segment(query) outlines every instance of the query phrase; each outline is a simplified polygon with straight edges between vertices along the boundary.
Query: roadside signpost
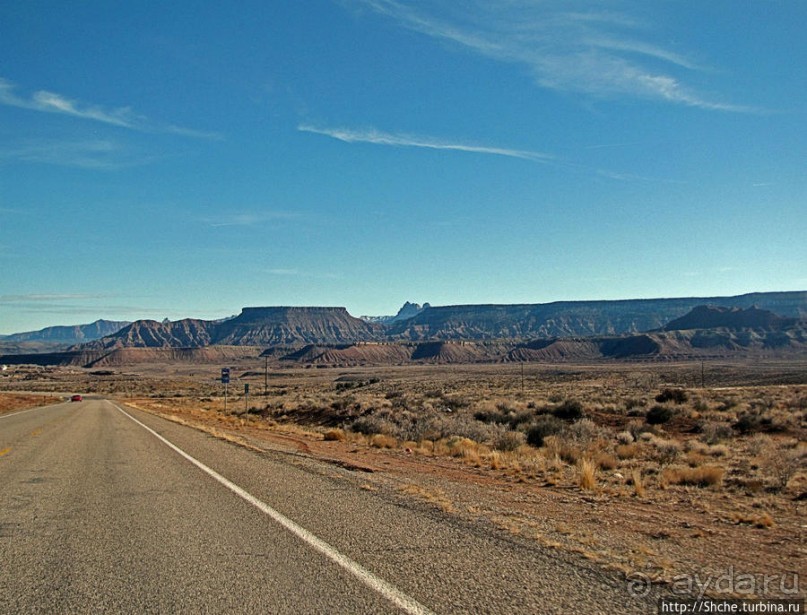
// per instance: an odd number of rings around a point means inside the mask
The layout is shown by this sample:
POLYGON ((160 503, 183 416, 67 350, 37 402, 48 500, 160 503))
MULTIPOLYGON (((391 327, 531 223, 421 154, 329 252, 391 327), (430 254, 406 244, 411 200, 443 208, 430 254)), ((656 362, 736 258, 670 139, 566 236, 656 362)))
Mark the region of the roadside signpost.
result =
POLYGON ((230 381, 230 367, 225 367, 221 369, 221 381, 225 386, 224 409, 225 413, 227 409, 227 403, 228 385, 230 381))

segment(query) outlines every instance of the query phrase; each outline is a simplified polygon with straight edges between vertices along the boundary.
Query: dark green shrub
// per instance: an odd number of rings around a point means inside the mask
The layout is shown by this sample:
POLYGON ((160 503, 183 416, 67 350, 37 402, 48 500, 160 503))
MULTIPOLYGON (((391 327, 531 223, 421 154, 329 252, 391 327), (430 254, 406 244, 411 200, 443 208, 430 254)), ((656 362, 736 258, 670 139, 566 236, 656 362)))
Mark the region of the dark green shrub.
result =
POLYGON ((518 429, 522 425, 529 423, 533 420, 535 416, 535 412, 531 410, 525 410, 512 414, 510 417, 509 424, 512 429, 518 429))
POLYGON ((656 405, 649 410, 646 416, 646 420, 648 424, 653 425, 665 424, 673 418, 673 412, 670 408, 660 405, 656 405))
POLYGON ((671 401, 676 404, 684 404, 688 399, 688 394, 682 389, 674 389, 666 388, 654 398, 656 402, 663 403, 669 402, 671 401))
POLYGON ((701 434, 700 439, 707 444, 712 445, 731 438, 734 434, 732 428, 726 424, 709 421, 702 423, 697 426, 697 431, 701 434))
POLYGON ((564 422, 553 416, 542 415, 528 428, 526 433, 527 443, 532 446, 539 448, 543 446, 546 437, 560 433, 564 427, 564 422))
POLYGON ((567 399, 555 408, 553 409, 552 414, 559 419, 572 421, 580 419, 584 417, 583 405, 578 400, 569 400, 567 399))
POLYGON ((760 429, 763 420, 759 414, 750 412, 744 412, 732 426, 733 428, 741 433, 746 434, 760 429))
POLYGON ((514 451, 525 442, 525 438, 523 433, 516 431, 512 431, 506 428, 500 428, 494 435, 492 439, 492 446, 494 450, 503 451, 514 451))
POLYGON ((479 421, 486 423, 501 424, 505 424, 509 423, 511 417, 506 413, 498 409, 483 409, 474 413, 474 418, 479 421))
POLYGON ((445 407, 453 412, 471 406, 471 400, 458 394, 453 395, 442 395, 440 400, 445 407))
POLYGON ((624 406, 627 411, 631 410, 635 408, 643 407, 646 403, 645 399, 633 398, 626 398, 624 401, 624 406))
POLYGON ((384 418, 372 415, 366 415, 358 418, 349 426, 352 432, 370 435, 382 433, 389 433, 394 426, 391 422, 384 418))

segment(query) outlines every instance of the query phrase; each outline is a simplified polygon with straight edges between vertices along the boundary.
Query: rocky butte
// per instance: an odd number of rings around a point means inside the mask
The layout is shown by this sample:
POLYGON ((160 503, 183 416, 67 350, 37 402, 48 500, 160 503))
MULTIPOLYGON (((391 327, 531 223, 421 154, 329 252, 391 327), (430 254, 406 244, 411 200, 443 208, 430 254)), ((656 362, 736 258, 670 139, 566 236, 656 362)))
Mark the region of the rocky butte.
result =
POLYGON ((312 343, 337 344, 376 340, 383 337, 384 327, 351 316, 344 307, 249 307, 243 309, 240 315, 217 325, 212 336, 212 343, 227 345, 252 345, 265 346, 307 344, 312 343))

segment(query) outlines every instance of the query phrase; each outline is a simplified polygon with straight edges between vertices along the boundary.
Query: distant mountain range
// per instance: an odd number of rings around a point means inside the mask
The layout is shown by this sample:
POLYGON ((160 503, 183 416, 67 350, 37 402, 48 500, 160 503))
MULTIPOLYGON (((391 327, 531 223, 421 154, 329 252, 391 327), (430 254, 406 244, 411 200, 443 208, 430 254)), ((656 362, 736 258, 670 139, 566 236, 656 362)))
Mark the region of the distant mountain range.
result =
MULTIPOLYGON (((585 358, 616 358, 643 355, 665 355, 773 349, 796 351, 807 350, 805 323, 807 316, 807 291, 758 293, 729 297, 558 302, 545 304, 435 306, 406 303, 395 317, 369 320, 354 318, 343 307, 245 307, 237 317, 218 321, 191 319, 168 321, 141 320, 126 325, 113 333, 72 346, 68 355, 81 354, 93 364, 120 350, 136 348, 167 349, 211 349, 205 356, 214 357, 212 349, 229 347, 259 347, 278 359, 335 364, 379 362, 501 360, 539 360, 585 358)), ((93 323, 90 334, 101 326, 93 323)))
POLYGON ((95 340, 112 335, 131 323, 127 321, 98 320, 90 324, 69 326, 57 326, 49 327, 36 331, 5 335, 0 335, 0 353, 33 353, 55 351, 70 346, 95 340))
POLYGON ((631 334, 659 329, 698 306, 707 305, 729 308, 757 308, 769 310, 783 317, 796 318, 807 318, 807 291, 773 293, 757 293, 728 297, 558 302, 543 304, 503 305, 469 305, 434 307, 424 310, 412 318, 393 324, 387 332, 388 338, 414 340, 437 339, 447 340, 518 339, 631 334))
POLYGON ((761 293, 731 297, 562 302, 543 304, 506 305, 470 305, 437 307, 406 304, 398 314, 412 313, 411 317, 396 317, 388 322, 369 322, 352 316, 342 307, 247 307, 235 318, 217 322, 189 319, 171 322, 136 321, 112 335, 80 346, 90 350, 130 347, 204 347, 214 345, 249 346, 301 346, 309 344, 338 344, 389 341, 544 339, 589 336, 616 336, 658 330, 699 306, 709 305, 732 310, 753 309, 775 311, 774 317, 807 318, 807 292, 792 293, 761 293))
POLYGON ((127 321, 98 320, 90 324, 70 326, 53 326, 36 331, 0 336, 0 340, 9 343, 36 342, 61 343, 75 344, 102 338, 113 334, 131 323, 127 321))
POLYGON ((695 307, 687 314, 654 331, 619 335, 589 336, 562 336, 519 341, 511 339, 483 340, 447 340, 370 343, 343 345, 309 345, 280 357, 281 361, 318 365, 343 366, 377 364, 506 362, 546 362, 626 359, 725 358, 764 354, 782 356, 807 355, 807 320, 781 317, 772 312, 754 307, 745 309, 703 305, 695 307))

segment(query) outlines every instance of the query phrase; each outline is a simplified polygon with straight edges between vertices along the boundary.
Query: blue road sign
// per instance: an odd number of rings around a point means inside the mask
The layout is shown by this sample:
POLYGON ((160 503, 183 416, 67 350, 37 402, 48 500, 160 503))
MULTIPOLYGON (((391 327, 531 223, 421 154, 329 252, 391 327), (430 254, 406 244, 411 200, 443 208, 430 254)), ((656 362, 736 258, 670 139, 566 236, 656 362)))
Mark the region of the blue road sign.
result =
POLYGON ((221 371, 221 381, 224 385, 230 382, 230 368, 222 368, 221 371))

